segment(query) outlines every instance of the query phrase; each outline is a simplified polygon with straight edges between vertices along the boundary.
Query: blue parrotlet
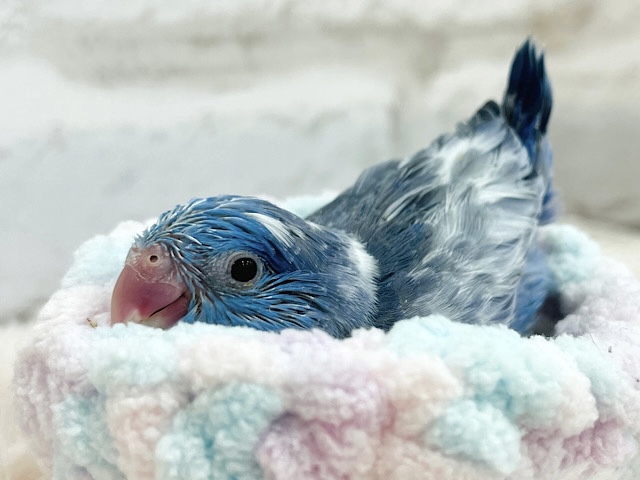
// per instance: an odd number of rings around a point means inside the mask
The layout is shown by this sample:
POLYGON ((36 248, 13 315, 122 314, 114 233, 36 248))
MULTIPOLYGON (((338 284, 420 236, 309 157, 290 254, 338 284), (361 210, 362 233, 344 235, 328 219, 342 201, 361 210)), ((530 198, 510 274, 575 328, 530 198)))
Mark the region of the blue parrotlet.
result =
POLYGON ((546 134, 553 99, 541 55, 529 39, 516 52, 502 105, 489 101, 467 121, 408 158, 381 163, 365 170, 351 187, 305 219, 259 198, 227 195, 192 200, 165 213, 134 241, 113 291, 111 323, 134 322, 167 329, 180 322, 201 322, 271 331, 319 328, 340 339, 358 328, 377 327, 387 331, 397 320, 438 313, 456 321, 477 324, 505 324, 526 335, 530 332, 550 288, 550 276, 544 255, 536 243, 537 227, 553 220, 555 207, 551 175, 551 152, 546 134))

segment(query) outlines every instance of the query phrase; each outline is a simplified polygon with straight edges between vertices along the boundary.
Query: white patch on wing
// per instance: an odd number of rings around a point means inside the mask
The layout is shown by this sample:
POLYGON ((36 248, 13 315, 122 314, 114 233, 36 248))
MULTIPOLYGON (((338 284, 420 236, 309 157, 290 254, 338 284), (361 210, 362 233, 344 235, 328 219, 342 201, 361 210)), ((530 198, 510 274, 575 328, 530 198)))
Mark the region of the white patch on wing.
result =
POLYGON ((439 172, 442 178, 442 183, 447 184, 452 182, 452 172, 457 162, 466 154, 471 151, 476 151, 481 153, 485 153, 493 150, 504 141, 507 132, 506 125, 499 123, 492 129, 474 133, 473 135, 468 135, 462 136, 458 133, 452 135, 450 139, 445 143, 437 154, 443 159, 443 163, 439 172))
POLYGON ((410 203, 413 198, 417 196, 421 193, 425 191, 425 186, 420 186, 408 192, 401 196, 389 205, 385 210, 382 215, 382 219, 387 222, 392 221, 398 214, 402 212, 405 207, 410 203))
POLYGON ((313 230, 318 231, 322 231, 323 229, 323 227, 315 223, 308 220, 306 220, 307 223, 313 230))
MULTIPOLYGON (((433 167, 437 177, 433 183, 417 187, 398 196, 385 210, 381 216, 382 220, 387 222, 394 221, 414 199, 422 193, 439 186, 446 186, 449 193, 448 198, 456 192, 463 192, 471 187, 475 186, 474 190, 482 192, 489 189, 490 185, 497 183, 508 183, 514 191, 522 187, 515 181, 525 175, 519 170, 528 168, 528 163, 525 151, 521 152, 500 151, 500 155, 504 156, 513 155, 523 155, 519 162, 519 168, 512 168, 514 162, 507 158, 492 162, 492 152, 505 142, 509 133, 505 124, 497 118, 490 127, 471 133, 459 131, 445 137, 437 149, 432 147, 428 148, 426 153, 422 151, 411 157, 407 157, 400 163, 399 168, 403 168, 412 160, 419 156, 423 162, 433 162, 433 167), (486 157, 487 165, 481 170, 476 169, 461 176, 457 168, 466 155, 481 155, 486 157), (505 171, 505 163, 509 167, 509 171, 505 171)), ((496 198, 502 197, 501 192, 497 191, 496 198)))
POLYGON ((349 250, 348 255, 355 265, 360 275, 360 279, 371 286, 372 289, 375 289, 375 280, 378 274, 378 264, 374 257, 369 254, 361 243, 354 239, 353 239, 349 250))
POLYGON ((247 213, 247 216, 253 218, 264 226, 275 237, 286 246, 291 246, 294 242, 292 235, 291 229, 281 222, 269 216, 258 213, 247 213))

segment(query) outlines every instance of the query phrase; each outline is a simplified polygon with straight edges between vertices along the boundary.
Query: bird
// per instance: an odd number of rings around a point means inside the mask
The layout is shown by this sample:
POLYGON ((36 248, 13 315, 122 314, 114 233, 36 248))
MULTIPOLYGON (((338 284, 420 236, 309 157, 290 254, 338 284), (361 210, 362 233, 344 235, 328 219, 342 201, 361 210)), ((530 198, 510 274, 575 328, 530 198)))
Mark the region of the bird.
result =
POLYGON ((503 324, 526 336, 532 333, 540 309, 550 292, 551 279, 546 259, 536 240, 539 227, 553 221, 557 211, 552 175, 552 153, 546 133, 553 101, 542 53, 529 38, 516 50, 502 103, 488 101, 467 120, 420 151, 405 158, 389 160, 366 169, 352 185, 327 204, 304 218, 259 198, 229 195, 193 199, 168 211, 135 239, 112 292, 111 325, 133 322, 166 330, 177 324, 199 322, 277 332, 287 329, 319 329, 338 339, 348 337, 356 328, 377 328, 387 331, 400 319, 438 314, 459 322, 483 325, 503 324))

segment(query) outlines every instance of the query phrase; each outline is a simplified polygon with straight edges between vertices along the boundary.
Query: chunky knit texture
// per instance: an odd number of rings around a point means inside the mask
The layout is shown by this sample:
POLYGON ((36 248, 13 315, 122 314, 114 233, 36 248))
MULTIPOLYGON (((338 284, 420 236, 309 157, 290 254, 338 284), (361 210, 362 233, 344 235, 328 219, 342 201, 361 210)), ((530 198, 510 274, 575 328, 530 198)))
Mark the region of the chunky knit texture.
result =
MULTIPOLYGON (((126 221, 109 235, 92 238, 77 251, 73 266, 40 315, 28 346, 19 354, 14 385, 24 428, 52 477, 59 480, 295 479, 632 479, 640 475, 640 289, 640 283, 620 264, 601 256, 595 244, 571 226, 546 226, 539 233, 539 243, 549 258, 563 319, 558 325, 556 338, 522 337, 505 327, 465 325, 437 316, 401 320, 386 334, 376 329, 355 331, 351 339, 337 340, 320 331, 261 332, 252 329, 201 324, 181 324, 167 331, 136 325, 109 327, 109 303, 112 287, 132 239, 145 225, 126 221)), ((300 211, 306 204, 289 204, 300 211)))

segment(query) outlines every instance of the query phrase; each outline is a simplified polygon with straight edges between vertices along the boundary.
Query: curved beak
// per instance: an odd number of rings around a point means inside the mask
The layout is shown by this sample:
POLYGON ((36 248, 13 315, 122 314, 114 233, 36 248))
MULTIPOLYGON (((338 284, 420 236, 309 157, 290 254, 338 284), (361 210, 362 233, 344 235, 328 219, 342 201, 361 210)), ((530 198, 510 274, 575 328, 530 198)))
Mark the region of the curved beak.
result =
POLYGON ((165 329, 172 327, 187 313, 190 301, 188 297, 186 285, 178 279, 173 261, 163 246, 155 245, 141 249, 134 246, 130 251, 123 269, 118 278, 113 291, 111 305, 111 324, 134 322, 165 329))

